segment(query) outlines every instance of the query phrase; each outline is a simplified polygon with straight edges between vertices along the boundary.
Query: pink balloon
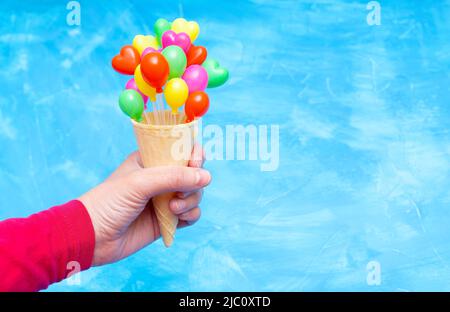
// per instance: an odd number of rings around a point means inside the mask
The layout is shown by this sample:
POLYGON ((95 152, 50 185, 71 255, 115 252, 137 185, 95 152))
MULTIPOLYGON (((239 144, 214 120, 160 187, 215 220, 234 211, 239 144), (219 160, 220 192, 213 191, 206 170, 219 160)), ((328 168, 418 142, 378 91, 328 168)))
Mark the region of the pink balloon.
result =
POLYGON ((141 55, 141 59, 147 54, 151 52, 159 52, 159 50, 157 50, 151 47, 148 47, 144 49, 141 55))
POLYGON ((185 33, 181 32, 177 34, 173 31, 172 30, 168 30, 163 34, 161 39, 162 47, 165 48, 172 45, 176 45, 180 47, 184 50, 185 53, 187 53, 191 45, 191 41, 189 36, 185 33))
POLYGON ((189 89, 189 93, 190 93, 198 91, 204 91, 206 88, 208 84, 208 76, 207 72, 202 66, 198 65, 190 65, 185 71, 182 77, 182 78, 186 83, 187 84, 189 89))
POLYGON ((137 91, 142 96, 144 103, 144 109, 147 109, 147 106, 148 96, 144 95, 139 89, 134 79, 135 78, 131 78, 127 83, 125 87, 127 89, 133 89, 137 91))

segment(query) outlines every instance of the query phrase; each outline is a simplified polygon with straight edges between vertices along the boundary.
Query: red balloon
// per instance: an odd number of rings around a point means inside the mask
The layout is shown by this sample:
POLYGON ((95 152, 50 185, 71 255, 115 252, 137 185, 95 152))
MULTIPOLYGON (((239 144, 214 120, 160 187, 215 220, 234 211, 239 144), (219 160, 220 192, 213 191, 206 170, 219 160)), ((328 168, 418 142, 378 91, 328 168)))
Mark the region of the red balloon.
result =
POLYGON ((185 111, 187 118, 187 122, 191 122, 192 121, 196 118, 203 116, 208 111, 209 105, 209 98, 207 94, 205 92, 201 91, 197 91, 190 94, 185 104, 185 111))
POLYGON ((143 78, 147 83, 156 89, 157 93, 161 93, 163 91, 162 88, 166 82, 169 74, 169 66, 167 61, 164 56, 160 53, 156 52, 150 52, 143 57, 141 61, 140 68, 143 78))
POLYGON ((187 54, 187 68, 188 66, 196 64, 201 65, 205 60, 207 56, 207 51, 205 47, 201 46, 197 46, 191 45, 191 46, 187 54))
POLYGON ((126 45, 121 48, 120 54, 115 56, 112 60, 112 66, 118 73, 129 75, 133 75, 136 68, 139 64, 140 60, 140 55, 136 48, 130 45, 126 45))

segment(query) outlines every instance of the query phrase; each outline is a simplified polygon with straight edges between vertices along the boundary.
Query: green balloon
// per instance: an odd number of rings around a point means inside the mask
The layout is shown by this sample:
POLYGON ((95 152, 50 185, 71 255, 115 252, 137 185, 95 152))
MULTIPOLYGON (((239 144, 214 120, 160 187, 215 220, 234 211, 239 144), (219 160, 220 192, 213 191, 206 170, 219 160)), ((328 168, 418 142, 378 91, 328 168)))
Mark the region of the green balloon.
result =
POLYGON ((126 89, 120 94, 119 101, 119 105, 121 109, 126 115, 135 120, 139 122, 142 120, 142 114, 144 110, 144 103, 142 97, 136 90, 132 89, 126 89))
POLYGON ((204 67, 208 74, 208 86, 206 87, 211 88, 218 87, 222 85, 227 81, 229 77, 229 73, 227 69, 220 66, 218 61, 210 58, 208 58, 203 62, 202 66, 204 67))
POLYGON ((157 20, 154 25, 154 30, 156 38, 159 44, 161 45, 161 38, 164 33, 165 32, 171 29, 171 23, 165 19, 161 18, 157 20))
POLYGON ((168 79, 177 78, 182 76, 186 68, 187 63, 187 59, 183 49, 176 45, 172 45, 167 47, 161 52, 167 61, 169 65, 169 75, 168 79))

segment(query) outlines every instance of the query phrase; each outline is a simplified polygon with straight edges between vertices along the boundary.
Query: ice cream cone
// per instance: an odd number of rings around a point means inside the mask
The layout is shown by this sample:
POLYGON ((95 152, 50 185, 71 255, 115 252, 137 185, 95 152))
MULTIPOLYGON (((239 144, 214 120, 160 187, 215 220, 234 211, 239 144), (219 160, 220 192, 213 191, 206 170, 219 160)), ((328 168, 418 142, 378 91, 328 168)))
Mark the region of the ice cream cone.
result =
MULTIPOLYGON (((174 117, 170 110, 155 112, 147 112, 145 117, 141 123, 132 120, 133 125, 141 157, 144 167, 151 167, 169 165, 187 166, 192 152, 197 122, 184 123, 185 117, 184 113, 179 113, 174 117), (166 124, 160 125, 159 124, 163 118, 166 124), (167 125, 171 121, 175 124, 167 125)), ((164 244, 168 248, 173 242, 175 233, 178 222, 178 218, 169 209, 169 201, 174 197, 173 192, 156 196, 152 199, 164 244)))

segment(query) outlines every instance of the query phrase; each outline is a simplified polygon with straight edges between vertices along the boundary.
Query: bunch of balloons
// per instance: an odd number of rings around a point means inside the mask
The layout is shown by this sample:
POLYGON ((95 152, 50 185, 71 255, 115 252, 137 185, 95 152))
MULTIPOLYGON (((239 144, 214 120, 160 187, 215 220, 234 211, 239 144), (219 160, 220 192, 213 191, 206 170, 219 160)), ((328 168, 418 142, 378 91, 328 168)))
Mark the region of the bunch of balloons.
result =
MULTIPOLYGON (((209 99, 204 89, 219 87, 227 81, 229 76, 228 70, 220 66, 218 61, 207 57, 207 51, 205 47, 193 44, 199 35, 200 29, 197 22, 178 18, 171 22, 161 18, 157 20, 154 26, 155 36, 149 35, 136 35, 131 45, 125 45, 112 60, 112 67, 121 74, 134 76, 127 83, 119 98, 120 107, 125 114, 137 121, 141 121, 143 112, 147 109, 148 99, 153 103, 158 99, 162 100, 162 93, 167 104, 171 109, 173 114, 177 113, 180 107, 185 105, 186 123, 204 115, 209 107, 209 99)), ((155 104, 152 109, 157 110, 155 104)))

